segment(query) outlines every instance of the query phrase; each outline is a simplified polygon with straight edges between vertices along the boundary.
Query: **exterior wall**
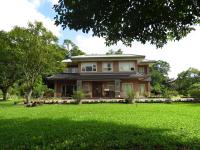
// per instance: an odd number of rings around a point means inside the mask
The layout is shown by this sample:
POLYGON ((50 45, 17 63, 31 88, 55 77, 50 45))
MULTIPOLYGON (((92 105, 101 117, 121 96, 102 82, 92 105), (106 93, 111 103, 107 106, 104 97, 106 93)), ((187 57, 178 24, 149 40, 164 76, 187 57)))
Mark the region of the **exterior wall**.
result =
MULTIPOLYGON (((135 71, 138 71, 138 66, 137 60, 132 60, 134 61, 112 61, 113 65, 113 73, 115 73, 119 72, 119 62, 133 62, 133 63, 135 66, 135 71)), ((102 71, 102 64, 103 62, 96 62, 97 64, 97 72, 81 72, 81 63, 82 62, 78 63, 78 72, 81 73, 101 73, 102 71)), ((145 68, 145 73, 149 72, 148 71, 148 65, 138 65, 143 67, 145 68)), ((110 60, 106 61, 105 62, 110 62, 108 61, 110 60)), ((90 61, 87 62, 90 63, 90 61)), ((93 60, 92 62, 94 62, 93 60)), ((110 73, 112 73, 111 71, 110 73)))

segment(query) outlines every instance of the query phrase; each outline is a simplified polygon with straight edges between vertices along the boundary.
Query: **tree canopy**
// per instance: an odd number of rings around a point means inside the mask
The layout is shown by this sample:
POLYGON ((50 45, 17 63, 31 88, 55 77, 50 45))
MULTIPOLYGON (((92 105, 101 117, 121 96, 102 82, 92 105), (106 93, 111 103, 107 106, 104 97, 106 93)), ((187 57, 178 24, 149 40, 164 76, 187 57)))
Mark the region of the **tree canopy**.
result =
POLYGON ((167 82, 169 78, 168 75, 169 69, 170 71, 170 67, 169 63, 161 60, 157 61, 156 63, 152 65, 150 69, 151 77, 152 92, 155 94, 164 94, 164 93, 166 90, 167 86, 167 82))
POLYGON ((193 85, 196 84, 198 84, 199 86, 200 82, 200 71, 198 69, 192 68, 187 69, 186 71, 182 71, 182 72, 178 74, 178 77, 175 82, 176 89, 180 94, 188 96, 186 95, 188 95, 190 90, 192 89, 190 88, 194 89, 191 87, 197 87, 193 85))
POLYGON ((64 53, 61 49, 57 43, 57 37, 56 37, 49 31, 43 26, 41 22, 37 22, 33 23, 29 23, 27 28, 19 27, 14 27, 14 29, 10 31, 10 35, 14 40, 14 46, 20 54, 19 58, 21 63, 21 67, 19 71, 20 72, 22 73, 21 79, 24 84, 25 89, 26 93, 26 98, 28 102, 30 99, 34 85, 39 77, 42 75, 46 76, 54 73, 62 69, 62 65, 61 61, 64 57, 64 53))
POLYGON ((19 70, 20 70, 22 63, 21 65, 20 57, 20 53, 14 47, 14 39, 10 36, 9 32, 1 31, 0 32, 0 89, 2 90, 3 94, 3 100, 6 100, 7 98, 7 94, 10 87, 18 80, 19 80, 22 74, 19 70))
POLYGON ((63 45, 64 47, 66 44, 65 50, 67 47, 66 56, 70 57, 69 56, 69 55, 74 56, 80 55, 84 55, 86 53, 84 52, 83 51, 79 49, 79 47, 70 40, 69 39, 65 39, 63 45))
POLYGON ((92 31, 94 36, 103 37, 106 39, 106 45, 116 44, 118 41, 122 41, 125 45, 131 46, 132 41, 138 41, 142 43, 150 42, 158 47, 162 47, 169 40, 179 40, 188 34, 193 29, 194 25, 199 24, 200 20, 200 0, 184 0, 180 1, 176 0, 146 0, 144 1, 138 0, 80 0, 76 1, 72 0, 59 0, 58 4, 53 6, 56 13, 55 20, 56 25, 60 25, 64 28, 68 27, 69 29, 80 30, 85 33, 92 31))

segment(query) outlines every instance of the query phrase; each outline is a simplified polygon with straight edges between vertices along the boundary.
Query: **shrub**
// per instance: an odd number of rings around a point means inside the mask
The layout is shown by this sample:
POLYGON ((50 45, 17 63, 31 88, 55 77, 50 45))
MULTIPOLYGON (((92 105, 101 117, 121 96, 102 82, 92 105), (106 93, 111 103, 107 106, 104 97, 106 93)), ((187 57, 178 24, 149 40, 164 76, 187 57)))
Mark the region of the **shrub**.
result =
POLYGON ((165 90, 164 94, 162 95, 166 98, 170 98, 171 100, 171 98, 179 95, 177 91, 173 90, 165 90))
POLYGON ((77 105, 78 104, 81 104, 83 102, 81 101, 84 97, 85 99, 85 93, 81 90, 77 90, 79 91, 74 91, 73 96, 72 96, 74 100, 76 100, 77 105))
POLYGON ((196 98, 200 98, 200 83, 197 83, 193 84, 190 88, 188 92, 191 97, 196 98))
POLYGON ((44 97, 54 97, 54 89, 47 88, 45 92, 44 90, 44 97))
POLYGON ((135 103, 135 101, 136 93, 131 89, 133 88, 128 87, 125 92, 126 92, 126 94, 125 99, 126 103, 135 103))

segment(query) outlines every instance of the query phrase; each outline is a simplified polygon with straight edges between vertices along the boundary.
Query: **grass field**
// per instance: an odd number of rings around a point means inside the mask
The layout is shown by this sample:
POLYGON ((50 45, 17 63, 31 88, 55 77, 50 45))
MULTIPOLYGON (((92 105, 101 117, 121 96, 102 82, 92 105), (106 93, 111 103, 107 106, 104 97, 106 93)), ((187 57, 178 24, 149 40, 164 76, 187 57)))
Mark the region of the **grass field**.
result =
POLYGON ((93 104, 71 105, 44 105, 31 108, 27 108, 21 105, 13 105, 12 100, 7 102, 0 102, 0 149, 200 149, 200 104, 140 104, 135 105, 123 104, 93 104))

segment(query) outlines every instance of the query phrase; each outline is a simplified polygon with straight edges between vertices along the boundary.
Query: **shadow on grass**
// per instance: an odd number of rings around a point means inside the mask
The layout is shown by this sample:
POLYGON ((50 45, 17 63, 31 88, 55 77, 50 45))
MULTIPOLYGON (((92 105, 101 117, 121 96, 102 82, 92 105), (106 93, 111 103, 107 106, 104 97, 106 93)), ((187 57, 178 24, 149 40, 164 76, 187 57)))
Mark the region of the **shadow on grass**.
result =
POLYGON ((61 119, 44 119, 32 120, 25 118, 21 119, 10 119, 12 120, 4 119, 0 119, 0 149, 199 149, 200 147, 197 140, 193 139, 192 141, 183 142, 180 137, 172 136, 166 133, 170 130, 165 129, 143 128, 136 126, 121 125, 109 122, 89 121, 77 121, 69 120, 65 118, 61 119))

